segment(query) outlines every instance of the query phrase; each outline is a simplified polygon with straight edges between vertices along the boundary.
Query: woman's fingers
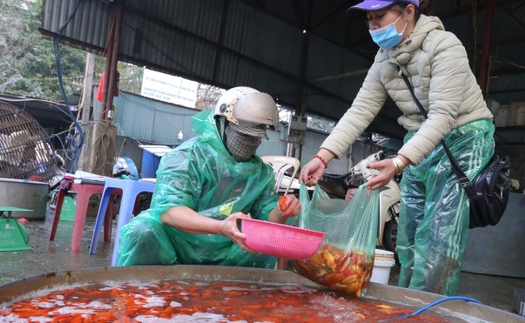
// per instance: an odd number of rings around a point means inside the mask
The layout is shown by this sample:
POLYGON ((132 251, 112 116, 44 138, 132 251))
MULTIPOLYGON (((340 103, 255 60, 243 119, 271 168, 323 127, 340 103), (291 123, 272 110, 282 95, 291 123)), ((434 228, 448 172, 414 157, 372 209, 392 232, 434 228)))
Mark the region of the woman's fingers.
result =
POLYGON ((300 183, 304 182, 308 186, 316 185, 318 181, 324 173, 324 167, 322 163, 319 159, 315 158, 308 162, 302 169, 299 178, 300 183))
POLYGON ((387 159, 372 163, 371 163, 366 167, 372 169, 377 169, 380 171, 378 175, 372 177, 368 180, 367 185, 369 189, 378 189, 388 184, 395 174, 395 168, 392 161, 390 159, 387 159))

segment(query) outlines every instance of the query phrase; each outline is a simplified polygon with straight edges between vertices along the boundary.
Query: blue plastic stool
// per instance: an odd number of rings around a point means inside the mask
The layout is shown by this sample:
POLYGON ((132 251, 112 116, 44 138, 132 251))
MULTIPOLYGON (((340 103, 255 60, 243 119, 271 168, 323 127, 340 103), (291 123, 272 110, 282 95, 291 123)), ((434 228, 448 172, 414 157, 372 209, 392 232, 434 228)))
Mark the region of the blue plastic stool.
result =
POLYGON ((119 233, 122 227, 130 221, 133 215, 133 211, 136 199, 139 194, 143 192, 153 192, 155 188, 156 184, 151 182, 115 179, 106 179, 103 193, 101 199, 90 247, 90 254, 95 254, 106 211, 111 194, 115 189, 122 189, 122 196, 118 218, 111 264, 113 266, 117 265, 118 259, 119 233))

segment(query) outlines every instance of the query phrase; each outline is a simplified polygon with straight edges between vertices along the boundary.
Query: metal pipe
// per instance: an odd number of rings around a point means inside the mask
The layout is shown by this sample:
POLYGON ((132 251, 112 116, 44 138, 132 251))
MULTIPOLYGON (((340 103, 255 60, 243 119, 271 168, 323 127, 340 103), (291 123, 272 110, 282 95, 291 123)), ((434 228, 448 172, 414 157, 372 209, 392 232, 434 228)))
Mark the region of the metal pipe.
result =
POLYGON ((106 120, 106 106, 108 90, 108 76, 110 72, 111 61, 111 57, 113 52, 113 37, 115 28, 114 24, 116 12, 114 12, 111 19, 110 24, 110 29, 108 33, 106 44, 107 44, 105 53, 106 59, 104 73, 103 71, 104 81, 102 91, 102 96, 101 107, 99 113, 99 120, 106 120))
MULTIPOLYGON (((115 26, 113 34, 113 41, 111 58, 110 73, 107 79, 108 83, 108 92, 106 104, 106 112, 112 109, 113 101, 117 79, 117 73, 118 53, 119 47, 120 33, 122 22, 123 2, 118 2, 116 9, 116 13, 115 26)), ((105 118, 101 120, 108 120, 107 113, 105 113, 105 118)))
POLYGON ((349 72, 331 75, 310 79, 310 82, 315 82, 332 80, 337 79, 354 76, 364 75, 368 73, 369 69, 370 68, 365 68, 367 69, 362 69, 356 70, 349 72))
POLYGON ((496 6, 493 4, 488 4, 486 7, 486 11, 485 28, 483 45, 482 49, 481 66, 479 78, 479 83, 482 91, 484 95, 487 93, 488 89, 489 66, 490 62, 490 57, 491 41, 493 22, 494 14, 496 6))

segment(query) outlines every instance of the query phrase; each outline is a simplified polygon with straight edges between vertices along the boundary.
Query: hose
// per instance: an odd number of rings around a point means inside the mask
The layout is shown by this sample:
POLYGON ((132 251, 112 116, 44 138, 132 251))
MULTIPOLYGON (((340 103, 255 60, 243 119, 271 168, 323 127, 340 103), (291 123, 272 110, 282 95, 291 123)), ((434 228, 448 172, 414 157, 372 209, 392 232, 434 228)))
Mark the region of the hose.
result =
POLYGON ((459 296, 448 296, 450 297, 445 297, 435 301, 417 310, 410 314, 406 314, 394 319, 395 320, 400 320, 415 316, 434 306, 446 301, 455 300, 461 300, 476 303, 481 305, 483 304, 479 301, 475 299, 469 297, 459 296))
POLYGON ((69 104, 63 83, 61 68, 60 59, 59 43, 62 36, 62 33, 65 28, 74 17, 79 7, 83 0, 77 0, 77 1, 73 9, 70 13, 66 21, 59 29, 57 33, 58 35, 54 37, 54 51, 55 59, 58 81, 61 93, 67 110, 77 130, 73 137, 71 141, 71 145, 73 153, 73 163, 71 167, 71 173, 73 173, 76 168, 77 163, 80 156, 81 151, 84 141, 83 131, 72 112, 69 104))

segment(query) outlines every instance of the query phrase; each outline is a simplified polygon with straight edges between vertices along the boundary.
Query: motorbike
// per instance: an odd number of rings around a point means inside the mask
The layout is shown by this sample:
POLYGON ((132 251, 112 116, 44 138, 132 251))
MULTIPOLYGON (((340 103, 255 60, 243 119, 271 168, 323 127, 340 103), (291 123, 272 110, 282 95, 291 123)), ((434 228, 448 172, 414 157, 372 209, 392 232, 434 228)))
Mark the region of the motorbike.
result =
MULTIPOLYGON (((393 252, 397 263, 398 261, 397 248, 396 244, 397 240, 397 229, 399 220, 400 206, 400 185, 399 187, 400 176, 396 175, 387 185, 380 189, 379 200, 380 209, 379 210, 378 232, 376 244, 377 247, 393 252)), ((367 169, 366 165, 387 158, 386 154, 381 150, 365 158, 353 166, 349 172, 341 175, 327 174, 325 173, 318 184, 327 194, 333 198, 342 198, 348 200, 352 198, 353 194, 361 184, 365 183, 374 175, 380 174, 378 169, 367 169)))

